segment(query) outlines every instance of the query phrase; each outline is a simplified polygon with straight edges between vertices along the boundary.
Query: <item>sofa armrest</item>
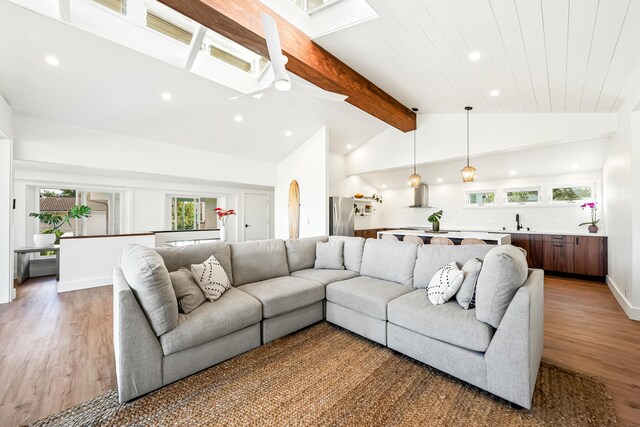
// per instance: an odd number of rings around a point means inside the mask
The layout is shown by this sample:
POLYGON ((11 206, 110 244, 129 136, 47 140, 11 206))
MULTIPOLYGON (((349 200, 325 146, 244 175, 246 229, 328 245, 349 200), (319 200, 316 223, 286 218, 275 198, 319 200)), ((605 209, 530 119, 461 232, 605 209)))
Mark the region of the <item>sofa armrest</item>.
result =
POLYGON ((488 390, 497 395, 528 409, 530 408, 543 348, 544 320, 544 270, 529 269, 529 275, 525 283, 517 292, 509 306, 485 354, 488 390))
POLYGON ((125 402, 162 386, 162 361, 163 353, 159 341, 153 332, 144 313, 139 305, 120 268, 115 268, 113 273, 114 339, 114 346, 119 397, 120 402, 125 402))

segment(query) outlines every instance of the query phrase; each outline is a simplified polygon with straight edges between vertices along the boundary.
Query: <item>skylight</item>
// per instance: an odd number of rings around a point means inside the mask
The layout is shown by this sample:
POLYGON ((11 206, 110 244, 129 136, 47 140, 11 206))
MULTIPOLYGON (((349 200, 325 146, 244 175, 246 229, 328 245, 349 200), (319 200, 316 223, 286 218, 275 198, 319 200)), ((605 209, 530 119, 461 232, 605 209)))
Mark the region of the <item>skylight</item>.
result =
POLYGON ((326 8, 334 5, 341 2, 343 0, 293 0, 293 4, 301 9, 308 14, 312 14, 326 8))
POLYGON ((92 0, 92 1, 112 10, 122 14, 125 14, 126 10, 126 1, 124 0, 92 0))
POLYGON ((193 34, 168 20, 161 17, 157 14, 148 10, 146 17, 146 26, 165 35, 185 44, 190 45, 193 35, 193 34))

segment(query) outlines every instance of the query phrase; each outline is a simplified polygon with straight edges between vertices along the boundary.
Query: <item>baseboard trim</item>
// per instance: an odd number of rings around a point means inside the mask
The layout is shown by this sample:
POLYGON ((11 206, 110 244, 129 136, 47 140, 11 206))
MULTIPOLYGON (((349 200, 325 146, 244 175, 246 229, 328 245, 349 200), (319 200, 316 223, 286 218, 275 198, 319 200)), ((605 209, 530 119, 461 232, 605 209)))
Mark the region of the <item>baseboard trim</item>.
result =
POLYGON ((606 278, 606 282, 620 306, 622 307, 625 313, 629 318, 633 320, 640 321, 640 307, 634 307, 626 297, 620 291, 618 287, 612 279, 608 275, 606 278))
POLYGON ((113 281, 112 276, 104 276, 87 280, 71 281, 59 281, 57 287, 58 293, 68 292, 73 291, 91 288, 106 286, 111 286, 113 281))

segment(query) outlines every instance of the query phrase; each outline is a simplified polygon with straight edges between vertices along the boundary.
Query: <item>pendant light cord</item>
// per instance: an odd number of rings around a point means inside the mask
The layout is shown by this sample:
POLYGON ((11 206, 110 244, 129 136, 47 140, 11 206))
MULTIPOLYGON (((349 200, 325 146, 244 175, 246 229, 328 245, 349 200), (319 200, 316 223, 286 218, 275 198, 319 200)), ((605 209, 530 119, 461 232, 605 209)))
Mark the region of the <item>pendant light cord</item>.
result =
POLYGON ((469 160, 470 155, 469 142, 469 109, 466 110, 467 116, 467 167, 469 167, 470 159, 469 160))
POLYGON ((416 174, 416 136, 417 130, 418 129, 414 130, 414 164, 413 173, 416 174))

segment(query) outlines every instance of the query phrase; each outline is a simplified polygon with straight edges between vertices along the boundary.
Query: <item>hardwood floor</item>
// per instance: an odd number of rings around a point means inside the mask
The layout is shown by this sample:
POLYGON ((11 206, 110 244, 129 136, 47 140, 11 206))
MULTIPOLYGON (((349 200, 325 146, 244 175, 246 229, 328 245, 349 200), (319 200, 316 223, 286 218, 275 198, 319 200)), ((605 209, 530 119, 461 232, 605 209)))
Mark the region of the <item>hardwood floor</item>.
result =
MULTIPOLYGON (((112 338, 112 312, 111 287, 105 287, 60 294, 55 293, 55 281, 49 278, 31 279, 17 288, 18 299, 10 304, 0 305, 0 426, 12 426, 31 422, 97 396, 116 386, 112 338)), ((640 425, 640 323, 629 320, 604 284, 600 283, 547 276, 545 280, 545 347, 542 360, 599 377, 605 382, 613 398, 621 425, 640 425)))

